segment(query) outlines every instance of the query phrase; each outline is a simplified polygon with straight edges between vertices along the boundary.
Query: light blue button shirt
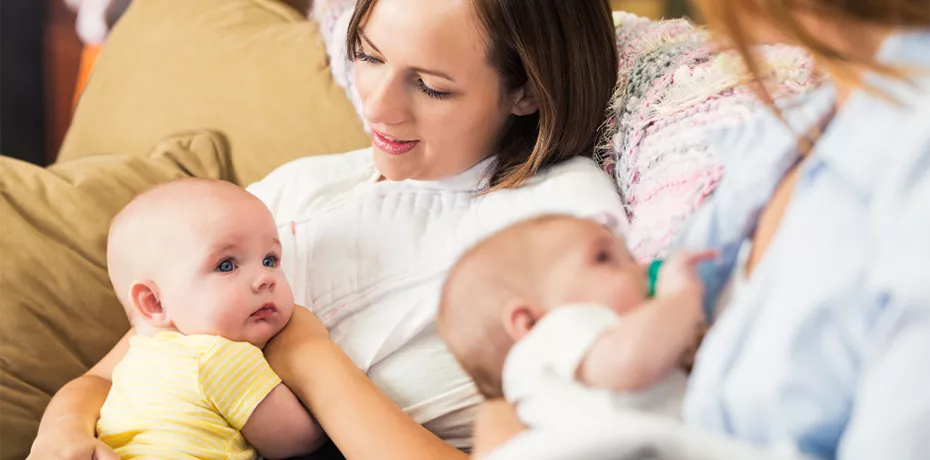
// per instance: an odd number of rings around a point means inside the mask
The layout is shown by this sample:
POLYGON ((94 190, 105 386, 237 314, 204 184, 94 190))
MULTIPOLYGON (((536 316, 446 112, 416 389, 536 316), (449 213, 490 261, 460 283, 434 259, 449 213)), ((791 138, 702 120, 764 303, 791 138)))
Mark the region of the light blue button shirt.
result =
MULTIPOLYGON (((894 98, 896 104, 863 91, 853 94, 825 131, 801 169, 793 198, 765 255, 716 320, 702 345, 685 402, 684 416, 687 424, 769 447, 788 444, 817 459, 895 460, 930 459, 930 75, 918 72, 906 83, 872 75, 867 80, 873 87, 894 98)), ((713 197, 694 217, 681 242, 684 248, 717 248, 723 256, 699 267, 707 288, 706 306, 715 305, 727 280, 731 278, 741 244, 752 234, 760 211, 787 170, 797 161, 797 136, 768 111, 737 128, 718 133, 714 140, 728 168, 713 197)), ((888 38, 877 55, 882 63, 930 69, 930 29, 888 38)), ((805 133, 834 107, 834 90, 827 85, 782 109, 794 133, 805 133)))

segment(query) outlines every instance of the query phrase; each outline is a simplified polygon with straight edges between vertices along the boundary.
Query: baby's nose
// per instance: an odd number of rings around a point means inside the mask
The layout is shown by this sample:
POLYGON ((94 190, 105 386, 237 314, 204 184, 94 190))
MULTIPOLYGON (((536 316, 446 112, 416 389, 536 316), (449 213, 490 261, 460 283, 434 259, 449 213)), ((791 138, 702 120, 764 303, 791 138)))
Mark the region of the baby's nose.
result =
POLYGON ((256 291, 269 290, 274 288, 275 284, 275 279, 271 274, 267 273, 260 273, 255 279, 253 285, 253 289, 256 291))

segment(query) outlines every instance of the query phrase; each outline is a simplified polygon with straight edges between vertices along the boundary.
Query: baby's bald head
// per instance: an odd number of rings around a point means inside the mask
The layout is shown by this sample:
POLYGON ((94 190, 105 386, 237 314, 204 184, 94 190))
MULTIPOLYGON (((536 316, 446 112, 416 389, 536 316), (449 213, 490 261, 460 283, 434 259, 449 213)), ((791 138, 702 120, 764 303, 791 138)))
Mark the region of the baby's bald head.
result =
POLYGON ((479 243, 463 255, 450 272, 443 290, 438 320, 439 332, 462 367, 471 375, 482 394, 489 398, 502 397, 502 374, 507 355, 516 341, 521 340, 546 313, 554 308, 580 303, 598 303, 621 313, 641 304, 645 297, 646 284, 642 269, 629 252, 621 238, 610 229, 593 220, 557 215, 547 215, 518 223, 499 232, 479 243))
POLYGON ((260 202, 257 198, 234 184, 216 180, 192 178, 173 181, 153 187, 137 196, 118 213, 111 223, 107 245, 107 265, 110 278, 119 299, 132 319, 128 296, 132 283, 141 279, 157 279, 161 271, 171 269, 172 254, 179 249, 178 241, 188 237, 195 231, 199 221, 212 210, 246 201, 260 202))
POLYGON ((505 360, 516 339, 505 328, 505 318, 507 307, 515 302, 540 306, 544 304, 540 296, 540 285, 545 279, 548 253, 542 249, 546 242, 547 228, 570 218, 562 216, 544 216, 519 223, 505 229, 480 242, 464 254, 450 271, 443 290, 437 322, 439 332, 460 364, 475 381, 480 392, 487 398, 502 397, 501 375, 505 360))

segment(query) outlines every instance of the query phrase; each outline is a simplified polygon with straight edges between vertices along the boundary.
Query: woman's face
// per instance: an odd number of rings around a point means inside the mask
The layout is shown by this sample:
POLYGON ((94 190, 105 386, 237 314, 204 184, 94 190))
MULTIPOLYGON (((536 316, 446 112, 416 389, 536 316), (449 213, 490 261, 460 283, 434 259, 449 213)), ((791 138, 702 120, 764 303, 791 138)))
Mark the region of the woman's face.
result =
POLYGON ((491 154, 510 114, 522 115, 536 111, 535 102, 521 91, 505 92, 501 78, 489 64, 486 53, 487 43, 469 0, 378 0, 360 27, 361 44, 355 68, 355 77, 363 108, 363 115, 371 127, 375 166, 388 180, 431 180, 449 177, 464 171, 491 154))

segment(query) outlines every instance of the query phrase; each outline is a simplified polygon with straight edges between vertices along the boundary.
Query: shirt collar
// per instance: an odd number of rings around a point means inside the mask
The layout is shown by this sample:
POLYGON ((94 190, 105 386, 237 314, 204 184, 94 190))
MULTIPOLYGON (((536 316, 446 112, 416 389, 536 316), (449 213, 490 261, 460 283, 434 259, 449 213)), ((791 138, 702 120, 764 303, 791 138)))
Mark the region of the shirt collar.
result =
MULTIPOLYGON (((491 170, 491 166, 495 157, 490 157, 483 160, 466 170, 456 175, 446 178, 435 180, 419 180, 409 179, 401 181, 381 181, 373 185, 380 187, 408 187, 422 189, 461 191, 480 191, 487 187, 490 180, 491 170)), ((374 181, 381 177, 380 171, 375 173, 374 181)))

